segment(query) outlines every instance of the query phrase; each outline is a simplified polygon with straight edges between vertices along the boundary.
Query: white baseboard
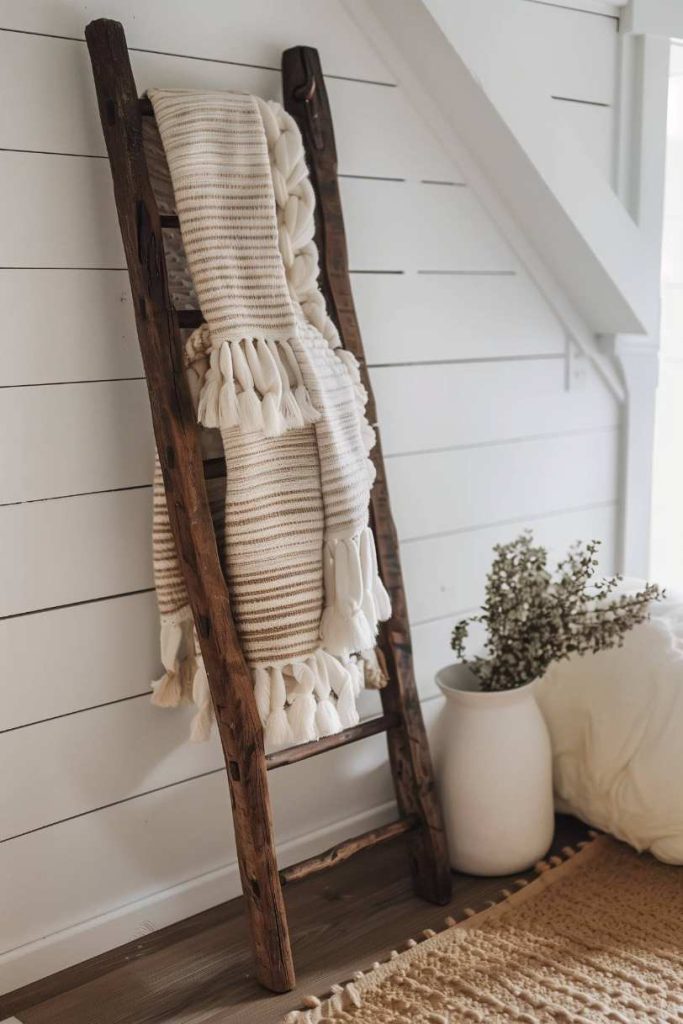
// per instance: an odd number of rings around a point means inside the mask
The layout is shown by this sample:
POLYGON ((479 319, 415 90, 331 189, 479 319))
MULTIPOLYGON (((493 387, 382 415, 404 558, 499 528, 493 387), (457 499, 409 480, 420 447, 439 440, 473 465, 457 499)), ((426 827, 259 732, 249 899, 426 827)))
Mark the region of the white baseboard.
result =
MULTIPOLYGON (((240 894, 241 890, 237 863, 232 862, 216 870, 184 881, 178 884, 6 952, 0 955, 0 994, 23 986, 219 904, 240 894)), ((397 813, 392 801, 314 832, 310 832, 281 844, 278 848, 279 862, 284 866, 306 858, 346 838, 388 822, 397 813)))

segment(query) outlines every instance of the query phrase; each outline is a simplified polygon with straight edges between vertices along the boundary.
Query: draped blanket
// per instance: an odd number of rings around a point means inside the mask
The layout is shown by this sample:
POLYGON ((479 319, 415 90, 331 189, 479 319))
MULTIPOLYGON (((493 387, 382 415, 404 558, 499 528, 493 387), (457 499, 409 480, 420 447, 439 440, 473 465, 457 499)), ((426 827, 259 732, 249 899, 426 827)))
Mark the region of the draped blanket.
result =
MULTIPOLYGON (((150 95, 168 165, 188 267, 206 323, 188 338, 186 356, 199 422, 219 436, 227 470, 226 481, 209 481, 209 500, 237 627, 252 677, 267 750, 313 740, 358 723, 355 699, 364 679, 364 651, 371 666, 378 621, 389 618, 390 602, 378 574, 374 540, 368 524, 368 504, 375 469, 368 456, 375 436, 364 415, 366 397, 354 357, 343 349, 317 285, 318 257, 314 242, 314 199, 298 127, 279 105, 246 95, 153 89, 150 95)), ((161 618, 161 649, 165 674, 154 686, 154 702, 168 707, 189 699, 199 705, 192 729, 193 739, 207 738, 214 713, 169 524, 161 473, 157 463, 154 490, 154 568, 161 618)))

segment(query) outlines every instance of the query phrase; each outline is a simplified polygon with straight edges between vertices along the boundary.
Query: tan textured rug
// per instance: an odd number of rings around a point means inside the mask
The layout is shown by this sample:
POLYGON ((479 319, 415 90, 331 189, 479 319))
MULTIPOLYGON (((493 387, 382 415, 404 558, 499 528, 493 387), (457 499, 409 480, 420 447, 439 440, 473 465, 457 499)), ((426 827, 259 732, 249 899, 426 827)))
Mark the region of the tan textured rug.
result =
POLYGON ((567 860, 554 859, 538 866, 538 877, 489 909, 457 923, 449 919, 447 929, 410 945, 408 949, 335 990, 325 999, 308 998, 309 1008, 289 1014, 285 1024, 321 1024, 326 1021, 354 1024, 460 1024, 465 1021, 486 1024, 542 1024, 681 1024, 683 1020, 683 869, 662 864, 607 837, 599 837, 576 853, 567 849, 567 860))

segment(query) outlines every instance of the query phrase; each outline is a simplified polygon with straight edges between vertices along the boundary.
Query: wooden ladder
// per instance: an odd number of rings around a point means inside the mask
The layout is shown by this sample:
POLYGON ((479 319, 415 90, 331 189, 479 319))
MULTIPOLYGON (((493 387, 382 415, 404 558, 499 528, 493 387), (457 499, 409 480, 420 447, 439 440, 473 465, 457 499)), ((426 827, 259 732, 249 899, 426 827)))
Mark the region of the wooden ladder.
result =
MULTIPOLYGON (((219 559, 205 488, 205 476, 226 472, 202 460, 198 429, 183 366, 180 330, 203 322, 198 310, 175 310, 170 302, 162 234, 165 227, 178 228, 177 217, 160 217, 150 181, 143 145, 143 118, 153 116, 150 101, 138 98, 123 27, 113 20, 92 21, 86 31, 133 298, 138 336, 148 385, 155 438, 162 468, 170 519, 207 671, 224 756, 232 807, 238 859, 259 982, 276 993, 292 989, 295 979, 282 887, 347 859, 355 853, 408 832, 411 869, 417 894, 440 905, 450 899, 451 882, 443 826, 413 671, 409 629, 396 532, 392 518, 379 437, 373 456, 377 472, 370 505, 381 575, 391 596, 393 614, 381 631, 378 655, 386 667, 389 683, 381 692, 383 715, 323 739, 266 755, 251 679, 231 612, 230 597, 219 559), (400 817, 395 821, 343 842, 320 855, 278 871, 266 772, 385 731, 400 817)), ((317 203, 317 240, 321 261, 320 283, 343 343, 357 357, 369 396, 368 417, 375 423, 376 413, 351 293, 331 116, 317 50, 299 46, 283 53, 284 102, 302 132, 317 203)))

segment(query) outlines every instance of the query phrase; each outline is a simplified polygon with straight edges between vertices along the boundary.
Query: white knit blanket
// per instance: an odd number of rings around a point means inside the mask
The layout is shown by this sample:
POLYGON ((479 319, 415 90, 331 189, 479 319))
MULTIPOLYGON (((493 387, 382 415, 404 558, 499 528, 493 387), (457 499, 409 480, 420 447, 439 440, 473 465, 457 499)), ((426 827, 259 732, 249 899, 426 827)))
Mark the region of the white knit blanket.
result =
MULTIPOLYGON (((227 470, 226 483, 210 482, 209 498, 236 624, 253 679, 267 750, 313 740, 358 723, 355 698, 362 684, 362 653, 373 654, 378 621, 390 617, 390 601, 378 576, 374 540, 367 520, 374 468, 368 456, 375 437, 364 415, 366 397, 353 355, 343 350, 317 285, 318 257, 314 242, 314 200, 298 127, 280 106, 246 95, 153 89, 150 94, 168 165, 188 265, 206 323, 191 336, 186 347, 201 425, 219 431, 227 470)), ((191 698, 200 707, 192 728, 195 740, 208 737, 213 711, 184 585, 170 531, 159 467, 155 476, 154 567, 162 624, 162 659, 166 672, 155 686, 154 702, 167 707, 191 698)))

